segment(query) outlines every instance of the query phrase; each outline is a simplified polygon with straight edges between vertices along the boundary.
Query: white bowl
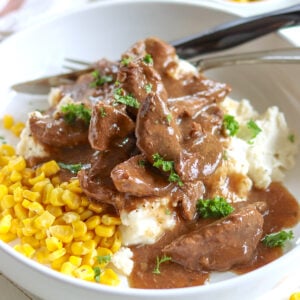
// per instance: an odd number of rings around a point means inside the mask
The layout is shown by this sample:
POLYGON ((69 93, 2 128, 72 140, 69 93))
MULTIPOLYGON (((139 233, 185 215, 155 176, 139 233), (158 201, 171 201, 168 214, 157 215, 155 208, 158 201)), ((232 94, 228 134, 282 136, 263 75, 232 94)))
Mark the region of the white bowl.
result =
MULTIPOLYGON (((6 113, 12 113, 19 119, 26 119, 26 112, 45 105, 45 97, 19 95, 9 90, 9 86, 14 83, 53 73, 60 72, 64 57, 80 58, 92 61, 102 57, 116 59, 126 48, 139 39, 154 35, 169 41, 197 32, 215 25, 235 18, 235 16, 208 7, 215 7, 209 2, 198 3, 193 1, 140 1, 108 1, 89 6, 84 10, 66 15, 22 32, 8 39, 0 45, 0 95, 1 99, 0 116, 6 113)), ((173 299, 254 299, 276 285, 286 274, 299 266, 300 248, 296 243, 300 236, 299 225, 294 231, 296 238, 287 253, 277 260, 257 270, 241 276, 234 276, 230 274, 216 274, 211 284, 197 287, 163 290, 153 290, 131 289, 127 287, 110 287, 83 281, 68 277, 26 258, 15 251, 7 244, 0 242, 0 271, 22 287, 41 298, 50 300, 69 299, 173 299)), ((298 121, 300 113, 300 87, 298 83, 299 74, 296 66, 265 66, 231 67, 206 73, 212 77, 230 83, 233 88, 232 98, 248 98, 259 111, 271 105, 278 105, 286 115, 289 123, 300 137, 300 125, 298 121)), ((245 51, 293 46, 277 34, 267 36, 234 50, 245 51)), ((300 199, 300 188, 297 177, 300 167, 300 161, 298 157, 295 169, 288 174, 285 184, 294 195, 300 199)), ((8 135, 9 142, 15 141, 8 135)))

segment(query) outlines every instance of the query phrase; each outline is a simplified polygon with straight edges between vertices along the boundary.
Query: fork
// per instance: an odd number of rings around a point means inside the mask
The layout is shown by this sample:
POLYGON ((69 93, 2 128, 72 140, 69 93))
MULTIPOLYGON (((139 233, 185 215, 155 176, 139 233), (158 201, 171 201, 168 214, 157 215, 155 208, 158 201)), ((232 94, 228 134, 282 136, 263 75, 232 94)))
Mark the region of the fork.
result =
MULTIPOLYGON (((300 24, 300 4, 267 13, 261 14, 253 17, 241 18, 218 26, 204 32, 171 42, 176 49, 178 56, 191 62, 204 69, 232 64, 267 62, 287 63, 288 62, 298 62, 299 58, 296 58, 279 56, 271 58, 269 51, 262 53, 262 52, 243 54, 219 59, 218 63, 209 59, 203 61, 199 60, 199 56, 208 53, 224 50, 244 43, 279 29, 300 24), (223 59, 228 58, 227 62, 223 59)), ((44 94, 48 92, 50 87, 72 82, 82 74, 94 70, 87 62, 88 69, 82 70, 77 70, 70 73, 56 75, 13 85, 11 88, 17 92, 35 94, 44 94)))

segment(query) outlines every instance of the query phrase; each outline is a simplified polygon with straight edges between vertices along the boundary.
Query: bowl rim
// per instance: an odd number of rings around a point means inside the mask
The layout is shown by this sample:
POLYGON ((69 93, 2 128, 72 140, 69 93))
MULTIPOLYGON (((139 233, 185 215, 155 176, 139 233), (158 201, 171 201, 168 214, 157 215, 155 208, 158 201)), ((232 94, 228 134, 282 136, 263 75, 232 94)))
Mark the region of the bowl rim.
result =
MULTIPOLYGON (((147 296, 178 296, 178 294, 183 294, 187 296, 191 294, 195 295, 195 291, 202 292, 213 290, 221 290, 225 287, 236 286, 241 282, 250 281, 258 274, 267 274, 274 268, 280 268, 281 265, 291 263, 300 253, 300 245, 299 243, 290 251, 274 261, 253 271, 237 276, 233 278, 225 279, 219 282, 215 282, 205 285, 189 287, 169 289, 147 289, 115 287, 108 286, 101 284, 86 281, 65 275, 42 264, 36 261, 26 257, 15 250, 8 244, 0 240, 0 251, 4 251, 7 255, 44 276, 48 276, 52 279, 58 281, 85 289, 104 292, 111 295, 134 296, 145 296, 145 291, 147 291, 147 296)), ((55 16, 43 21, 39 24, 35 24, 9 37, 0 44, 0 54, 3 47, 9 47, 9 44, 14 40, 32 33, 37 29, 57 21, 65 17, 71 17, 93 9, 97 7, 102 7, 118 5, 150 4, 169 4, 182 6, 203 7, 209 9, 215 10, 233 17, 238 17, 238 14, 224 9, 220 6, 221 1, 217 2, 206 0, 197 2, 193 0, 112 0, 102 1, 92 3, 78 10, 72 11, 55 16)), ((272 33, 278 35, 283 39, 285 38, 277 33, 272 33)), ((286 41, 292 45, 291 41, 286 41)))

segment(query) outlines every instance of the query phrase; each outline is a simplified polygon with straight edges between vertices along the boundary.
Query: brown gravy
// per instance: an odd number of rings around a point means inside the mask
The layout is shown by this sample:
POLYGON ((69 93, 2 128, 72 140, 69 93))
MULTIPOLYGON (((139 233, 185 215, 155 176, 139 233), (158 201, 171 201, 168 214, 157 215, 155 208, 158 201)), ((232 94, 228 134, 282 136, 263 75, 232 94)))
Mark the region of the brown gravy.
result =
MULTIPOLYGON (((176 288, 203 285, 209 278, 209 273, 205 271, 197 272, 188 270, 178 264, 168 261, 161 264, 160 269, 160 274, 154 274, 153 271, 155 267, 157 257, 162 257, 161 249, 172 240, 176 237, 186 232, 206 225, 214 221, 201 219, 194 222, 185 222, 181 221, 173 231, 166 233, 156 244, 132 247, 131 248, 134 254, 134 268, 130 276, 129 281, 130 286, 136 288, 156 289, 165 288, 176 288)), ((273 232, 277 232, 284 228, 295 226, 299 220, 299 206, 295 198, 279 183, 274 183, 266 190, 259 190, 255 189, 251 191, 247 203, 252 202, 262 201, 266 203, 268 208, 264 215, 264 235, 273 232)), ((248 264, 241 266, 236 266, 232 271, 238 274, 245 273, 256 269, 276 259, 282 255, 282 248, 267 248, 261 242, 257 249, 256 254, 248 264)))

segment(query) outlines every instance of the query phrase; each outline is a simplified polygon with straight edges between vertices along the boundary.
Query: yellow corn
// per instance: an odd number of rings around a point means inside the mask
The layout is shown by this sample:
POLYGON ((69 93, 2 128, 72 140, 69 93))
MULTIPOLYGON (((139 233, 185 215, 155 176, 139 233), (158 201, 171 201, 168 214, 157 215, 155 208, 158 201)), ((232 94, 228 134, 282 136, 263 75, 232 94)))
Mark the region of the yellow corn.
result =
POLYGON ((88 265, 83 265, 78 268, 76 268, 73 272, 74 276, 81 279, 89 281, 94 281, 95 272, 94 271, 92 267, 88 265))
POLYGON ((56 237, 60 240, 65 243, 69 243, 72 241, 73 237, 73 230, 71 226, 65 225, 54 225, 49 228, 49 233, 50 231, 51 235, 56 237))
POLYGON ((56 250, 61 249, 63 245, 61 241, 56 237, 47 237, 46 240, 46 246, 49 251, 52 252, 56 250))
POLYGON ((111 269, 105 269, 100 275, 100 283, 108 285, 115 286, 119 285, 120 281, 120 280, 115 272, 111 269))
POLYGON ((56 174, 60 169, 59 165, 53 160, 50 161, 45 163, 40 167, 40 171, 39 169, 38 172, 41 171, 41 173, 44 173, 46 177, 52 176, 56 174))
POLYGON ((121 222, 120 218, 114 217, 107 214, 104 214, 101 219, 103 224, 106 225, 120 225, 121 223, 121 222))
POLYGON ((86 224, 88 230, 91 230, 96 228, 96 226, 98 226, 101 222, 101 217, 98 215, 94 215, 96 216, 93 216, 87 219, 86 224))
POLYGON ((2 123, 3 121, 3 126, 5 129, 9 129, 13 126, 14 122, 14 119, 12 115, 4 115, 3 118, 2 123))
POLYGON ((73 231, 73 236, 76 238, 83 236, 87 233, 87 227, 85 223, 83 221, 79 220, 77 221, 76 221, 72 223, 73 231))
POLYGON ((18 122, 16 123, 12 126, 11 126, 10 130, 18 137, 19 137, 25 126, 25 124, 21 122, 18 122))
POLYGON ((96 234, 101 237, 109 237, 113 236, 113 235, 115 231, 115 226, 113 225, 109 226, 103 225, 98 225, 97 227, 96 225, 95 232, 96 234))
POLYGON ((11 225, 12 217, 11 215, 7 215, 3 216, 0 220, 0 234, 8 233, 10 229, 11 225))
POLYGON ((61 268, 60 271, 61 273, 72 276, 73 274, 73 272, 76 268, 77 267, 70 262, 68 261, 63 263, 61 268))
POLYGON ((300 300, 300 292, 296 292, 294 293, 290 296, 289 300, 300 300))
POLYGON ((96 256, 105 255, 112 255, 120 248, 121 242, 118 226, 121 220, 113 215, 103 213, 103 207, 95 203, 91 203, 83 193, 78 179, 73 179, 69 182, 61 182, 58 175, 59 167, 55 161, 49 161, 34 169, 27 167, 25 158, 15 155, 14 148, 8 145, 0 145, 0 239, 6 242, 14 241, 19 237, 19 243, 14 248, 25 256, 32 258, 43 264, 48 264, 52 268, 65 274, 86 280, 95 281, 106 284, 114 285, 118 283, 117 275, 111 270, 107 269, 108 262, 99 264, 96 256), (95 276, 94 267, 101 268, 101 276, 95 276))

